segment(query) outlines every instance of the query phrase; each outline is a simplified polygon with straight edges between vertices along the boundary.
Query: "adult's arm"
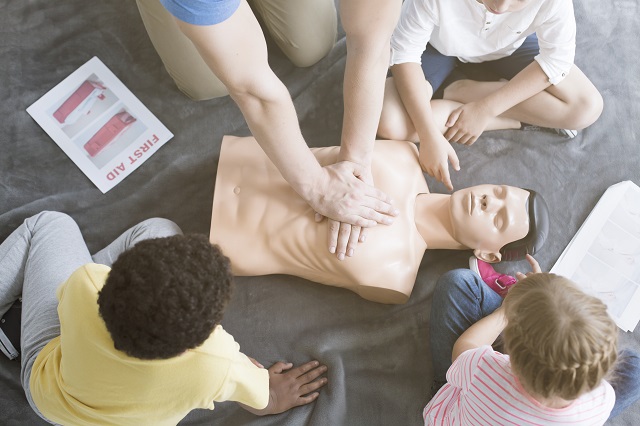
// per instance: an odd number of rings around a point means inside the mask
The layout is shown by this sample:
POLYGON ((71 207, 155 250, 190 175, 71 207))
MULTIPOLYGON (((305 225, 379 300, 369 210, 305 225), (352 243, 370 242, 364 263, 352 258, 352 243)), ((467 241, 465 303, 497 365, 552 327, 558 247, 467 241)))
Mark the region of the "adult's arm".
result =
MULTIPOLYGON (((389 64, 390 38, 397 22, 402 0, 341 0, 340 5, 340 16, 346 35, 347 54, 343 88, 344 113, 339 160, 353 162, 363 167, 363 174, 359 177, 367 184, 374 185, 370 169, 374 142, 382 108, 385 80, 389 64)), ((328 248, 331 253, 335 253, 340 260, 353 255, 358 241, 363 242, 366 237, 359 227, 353 228, 348 224, 330 221, 328 228, 328 248)), ((386 213, 392 214, 392 210, 387 210, 386 213)))
POLYGON ((341 0, 340 5, 340 15, 346 35, 347 53, 343 90, 344 102, 344 112, 340 154, 339 159, 352 161, 369 168, 371 163, 371 155, 382 108, 386 75, 389 66, 390 48, 390 39, 397 22, 401 6, 401 0, 341 0))
POLYGON ((243 114, 252 133, 265 152, 294 190, 308 202, 314 210, 327 217, 360 226, 372 226, 384 220, 391 207, 388 196, 380 191, 362 182, 358 177, 363 174, 362 167, 352 162, 342 162, 326 167, 321 167, 307 146, 302 136, 293 103, 285 86, 275 75, 268 65, 266 43, 259 25, 246 1, 242 0, 238 10, 227 20, 219 24, 208 26, 193 25, 177 20, 182 31, 194 44, 207 64, 228 89, 230 95, 238 105, 243 114))

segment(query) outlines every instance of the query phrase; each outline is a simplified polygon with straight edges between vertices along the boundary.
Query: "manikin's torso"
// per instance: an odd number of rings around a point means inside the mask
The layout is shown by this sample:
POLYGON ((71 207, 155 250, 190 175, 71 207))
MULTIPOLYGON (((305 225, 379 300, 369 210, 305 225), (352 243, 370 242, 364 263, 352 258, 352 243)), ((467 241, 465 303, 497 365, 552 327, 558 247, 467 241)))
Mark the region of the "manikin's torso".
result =
MULTIPOLYGON (((392 226, 379 225, 369 229, 366 242, 358 244, 354 257, 346 257, 342 262, 327 250, 327 220, 316 224, 312 208, 291 189, 254 139, 224 136, 215 186, 210 240, 219 245, 231 261, 235 275, 290 274, 320 283, 347 288, 370 300, 385 303, 404 303, 411 293, 426 245, 416 228, 414 218, 416 194, 428 193, 428 188, 419 165, 417 148, 412 143, 401 141, 376 141, 372 164, 372 172, 376 186, 393 198, 395 207, 401 211, 392 226)), ((336 163, 339 147, 313 148, 314 154, 322 165, 336 163)))

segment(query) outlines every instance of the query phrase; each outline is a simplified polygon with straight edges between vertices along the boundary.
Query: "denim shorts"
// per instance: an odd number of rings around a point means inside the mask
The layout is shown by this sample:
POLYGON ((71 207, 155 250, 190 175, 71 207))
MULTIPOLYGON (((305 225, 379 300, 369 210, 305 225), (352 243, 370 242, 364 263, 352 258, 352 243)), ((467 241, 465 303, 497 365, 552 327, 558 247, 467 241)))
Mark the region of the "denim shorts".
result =
POLYGON ((429 44, 422 56, 422 68, 426 78, 432 86, 434 93, 433 99, 442 98, 443 89, 455 81, 463 79, 470 79, 478 81, 496 81, 502 78, 509 80, 530 64, 539 53, 538 39, 535 33, 528 36, 520 47, 509 56, 496 60, 479 63, 463 63, 455 57, 447 56, 442 54, 429 44))

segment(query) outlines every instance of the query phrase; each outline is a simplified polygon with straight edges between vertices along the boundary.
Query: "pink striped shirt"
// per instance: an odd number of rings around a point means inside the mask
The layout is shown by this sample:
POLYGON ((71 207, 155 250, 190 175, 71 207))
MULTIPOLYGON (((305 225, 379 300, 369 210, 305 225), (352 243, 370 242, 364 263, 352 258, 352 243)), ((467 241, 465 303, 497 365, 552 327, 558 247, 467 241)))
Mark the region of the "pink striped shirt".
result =
POLYGON ((516 377, 511 371, 509 357, 493 350, 491 346, 482 347, 466 351, 452 364, 447 373, 447 382, 424 408, 423 417, 426 425, 465 425, 482 426, 511 425, 515 426, 528 425, 601 425, 607 420, 615 402, 615 394, 610 384, 605 381, 594 390, 583 395, 565 408, 557 409, 545 407, 535 400, 524 390, 516 377))

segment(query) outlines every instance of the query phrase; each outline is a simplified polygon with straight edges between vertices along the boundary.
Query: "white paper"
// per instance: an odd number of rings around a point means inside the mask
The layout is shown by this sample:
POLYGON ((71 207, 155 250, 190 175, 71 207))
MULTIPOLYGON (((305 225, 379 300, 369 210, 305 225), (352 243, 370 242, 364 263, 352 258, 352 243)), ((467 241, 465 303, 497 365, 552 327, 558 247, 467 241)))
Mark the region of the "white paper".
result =
POLYGON ((624 181, 609 187, 603 195, 551 270, 551 272, 568 277, 577 283, 584 291, 597 297, 607 304, 609 313, 620 328, 626 331, 633 331, 640 320, 640 188, 631 181, 624 181))
POLYGON ((32 105, 26 110, 68 156, 103 193, 107 192, 135 170, 172 137, 173 135, 124 85, 97 57, 93 57, 32 105))

